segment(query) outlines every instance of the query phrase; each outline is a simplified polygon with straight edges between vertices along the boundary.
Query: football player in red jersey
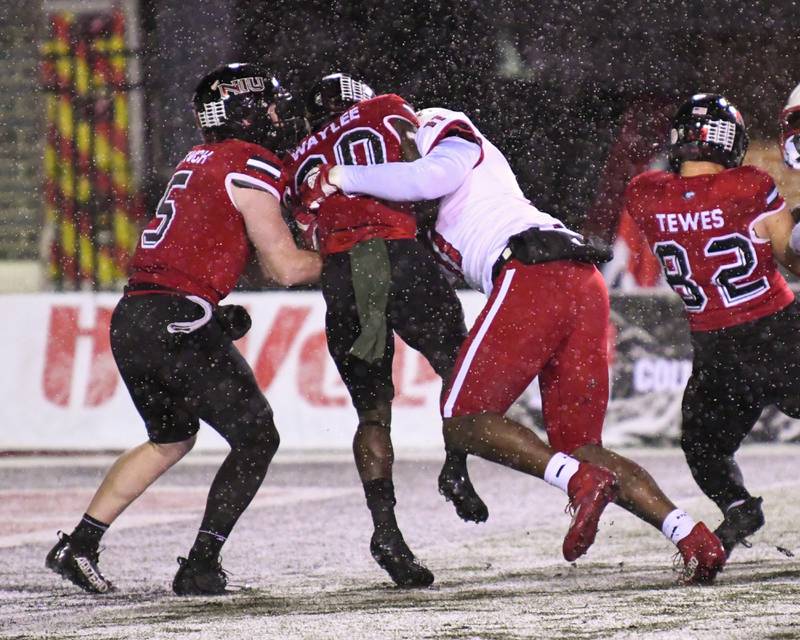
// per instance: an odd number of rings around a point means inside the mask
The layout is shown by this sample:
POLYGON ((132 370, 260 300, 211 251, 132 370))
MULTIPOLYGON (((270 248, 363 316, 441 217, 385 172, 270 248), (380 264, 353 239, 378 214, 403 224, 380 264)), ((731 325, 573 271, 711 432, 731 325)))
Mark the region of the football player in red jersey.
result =
POLYGON ((800 360, 796 357, 800 332, 800 307, 778 268, 778 263, 800 275, 800 259, 789 246, 794 222, 770 175, 752 166, 742 166, 748 140, 742 115, 730 102, 718 94, 696 94, 678 109, 672 121, 669 151, 671 171, 651 171, 635 177, 626 189, 625 208, 643 231, 663 268, 666 281, 684 302, 694 352, 693 371, 683 396, 681 445, 697 485, 718 505, 725 518, 716 531, 729 555, 733 548, 758 530, 764 523, 760 497, 753 497, 746 488, 734 455, 766 405, 774 405, 791 417, 800 418, 800 405, 795 382, 800 372, 800 360))
MULTIPOLYGON (((321 281, 326 305, 326 333, 329 350, 350 395, 359 420, 353 442, 355 461, 375 527, 370 546, 372 556, 400 587, 423 587, 433 583, 434 575, 416 559, 403 538, 395 516, 395 497, 392 477, 393 453, 390 431, 393 396, 392 369, 395 332, 410 346, 424 355, 438 375, 447 380, 466 332, 461 304, 427 248, 416 240, 417 224, 411 204, 392 203, 371 198, 332 197, 315 210, 296 210, 295 217, 309 244, 320 250, 324 263, 321 281)), ((287 202, 297 203, 298 188, 308 173, 321 164, 374 164, 417 156, 412 137, 417 123, 414 111, 399 95, 376 95, 366 84, 339 72, 325 77, 309 91, 306 107, 310 133, 284 158, 287 202)), ((454 503, 461 518, 480 522, 489 514, 470 484, 464 455, 449 451, 439 481, 440 491, 454 503)))
POLYGON ((145 422, 149 440, 123 454, 111 467, 73 533, 61 537, 46 559, 46 566, 89 592, 106 593, 114 587, 98 568, 98 543, 109 526, 131 502, 193 447, 201 418, 216 430, 231 447, 210 488, 202 523, 187 558, 178 558, 180 566, 171 587, 179 595, 225 593, 227 582, 218 554, 233 527, 261 485, 279 442, 270 407, 258 386, 252 371, 232 342, 248 330, 251 321, 243 307, 218 305, 240 279, 252 242, 264 273, 284 286, 318 280, 322 262, 316 253, 298 249, 281 215, 279 192, 281 162, 274 153, 282 148, 289 121, 281 121, 278 111, 289 99, 271 73, 253 64, 228 64, 202 78, 194 94, 194 108, 205 142, 191 149, 177 167, 135 253, 129 283, 112 316, 110 340, 114 357, 134 404, 145 422))

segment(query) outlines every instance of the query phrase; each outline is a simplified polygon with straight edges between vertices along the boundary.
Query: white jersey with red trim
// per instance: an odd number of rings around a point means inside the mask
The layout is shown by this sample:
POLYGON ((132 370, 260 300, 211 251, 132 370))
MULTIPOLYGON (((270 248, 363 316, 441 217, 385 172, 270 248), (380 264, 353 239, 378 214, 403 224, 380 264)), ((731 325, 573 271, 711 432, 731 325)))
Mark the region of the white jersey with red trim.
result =
POLYGON ((476 166, 456 190, 442 198, 433 237, 435 248, 445 263, 461 274, 470 286, 488 295, 492 289, 492 268, 511 236, 533 227, 551 228, 564 226, 558 219, 537 209, 524 197, 513 172, 503 154, 483 136, 464 113, 437 108, 421 111, 421 125, 416 134, 416 143, 421 155, 426 157, 441 140, 454 135, 471 140, 481 145, 482 155, 476 166))

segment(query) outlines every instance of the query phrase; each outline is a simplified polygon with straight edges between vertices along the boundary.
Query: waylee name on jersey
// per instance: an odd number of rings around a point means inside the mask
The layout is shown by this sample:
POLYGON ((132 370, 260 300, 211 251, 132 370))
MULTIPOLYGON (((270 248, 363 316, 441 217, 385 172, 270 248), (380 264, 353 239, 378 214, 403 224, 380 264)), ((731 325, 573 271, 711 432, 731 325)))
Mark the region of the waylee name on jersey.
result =
POLYGON ((657 220, 661 231, 671 233, 676 233, 684 231, 709 230, 722 228, 725 224, 723 213, 721 209, 715 208, 716 209, 697 212, 677 213, 657 213, 655 216, 657 220))
MULTIPOLYGON (((320 164, 351 165, 369 165, 402 160, 404 156, 398 127, 401 120, 406 123, 406 129, 416 127, 418 122, 412 109, 401 97, 394 94, 386 94, 362 101, 326 122, 320 122, 316 131, 300 141, 294 149, 285 156, 283 178, 285 203, 299 202, 299 187, 310 171, 320 164)), ((387 240, 412 239, 417 235, 416 219, 411 205, 406 203, 394 203, 366 197, 355 202, 350 196, 335 194, 323 202, 318 210, 295 209, 295 216, 308 246, 317 247, 322 255, 348 251, 358 243, 374 238, 387 240)))
POLYGON ((300 144, 295 150, 291 151, 291 155, 294 161, 295 161, 308 150, 318 145, 322 141, 326 140, 328 135, 338 132, 341 128, 354 121, 360 119, 360 115, 358 106, 354 106, 343 114, 336 120, 331 122, 323 128, 302 140, 300 144))

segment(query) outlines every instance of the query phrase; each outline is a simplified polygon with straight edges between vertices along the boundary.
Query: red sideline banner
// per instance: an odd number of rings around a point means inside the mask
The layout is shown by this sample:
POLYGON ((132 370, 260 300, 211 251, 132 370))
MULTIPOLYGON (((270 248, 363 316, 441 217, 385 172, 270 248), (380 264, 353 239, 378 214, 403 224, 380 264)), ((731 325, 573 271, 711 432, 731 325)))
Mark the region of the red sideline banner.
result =
MULTIPOLYGON (((0 296, 4 309, 0 341, 3 363, 0 372, 0 450, 95 450, 120 449, 142 442, 146 433, 118 374, 109 346, 108 325, 119 294, 68 293, 0 296)), ((349 449, 356 419, 346 390, 327 352, 324 330, 325 304, 318 292, 237 293, 225 301, 246 306, 253 317, 253 328, 237 345, 247 359, 274 410, 283 447, 297 449, 349 449)), ((608 445, 641 444, 675 444, 679 431, 681 394, 691 372, 691 349, 678 301, 671 295, 612 295, 612 321, 608 329, 612 386, 604 439, 608 445)), ((394 370, 396 393, 393 414, 393 438, 398 447, 439 449, 442 443, 438 407, 440 382, 424 359, 398 339, 394 370)), ((752 436, 758 440, 798 441, 800 425, 768 407, 752 436)), ((510 411, 512 416, 536 428, 542 425, 537 384, 533 385, 510 411)), ((460 293, 469 325, 483 306, 484 296, 473 292, 460 293)), ((224 449, 224 443, 208 426, 201 429, 199 448, 224 449)))

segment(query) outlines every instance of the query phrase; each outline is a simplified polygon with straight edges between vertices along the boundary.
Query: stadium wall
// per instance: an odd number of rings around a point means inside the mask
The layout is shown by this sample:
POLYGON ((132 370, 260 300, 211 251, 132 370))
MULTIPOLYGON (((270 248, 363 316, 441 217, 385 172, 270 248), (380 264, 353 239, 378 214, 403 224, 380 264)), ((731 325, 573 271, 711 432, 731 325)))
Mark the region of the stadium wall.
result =
MULTIPOLYGON (((0 333, 0 351, 4 356, 0 376, 0 451, 118 450, 138 443, 145 437, 141 422, 118 375, 109 347, 108 326, 118 293, 43 293, 0 295, 4 311, 0 333)), ((253 328, 237 345, 249 362, 274 409, 284 449, 349 449, 356 419, 348 395, 328 354, 324 334, 324 303, 318 292, 235 293, 229 301, 247 306, 254 320, 253 328)), ((686 330, 673 295, 613 295, 612 322, 609 327, 612 391, 604 437, 608 445, 644 444, 675 444, 679 428, 680 397, 691 370, 691 351, 686 330)), ((439 381, 420 355, 398 342, 394 374, 396 389, 393 436, 398 447, 435 449, 441 446, 438 412, 439 381)), ((797 440, 800 424, 768 409, 751 437, 758 440, 797 440)), ((536 429, 542 423, 537 385, 532 385, 509 414, 536 429)), ((473 292, 460 293, 469 324, 483 306, 483 296, 473 292)), ((210 428, 202 428, 198 448, 221 449, 226 445, 210 428)))

